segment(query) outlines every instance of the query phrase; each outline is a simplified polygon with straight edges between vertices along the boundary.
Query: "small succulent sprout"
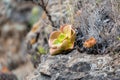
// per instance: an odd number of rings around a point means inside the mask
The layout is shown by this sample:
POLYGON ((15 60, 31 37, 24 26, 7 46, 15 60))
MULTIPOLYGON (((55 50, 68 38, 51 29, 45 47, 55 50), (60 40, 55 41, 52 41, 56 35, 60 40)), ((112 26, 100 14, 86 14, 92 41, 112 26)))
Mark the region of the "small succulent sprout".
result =
POLYGON ((60 53, 65 50, 73 49, 74 45, 75 37, 75 32, 71 25, 64 25, 59 28, 61 29, 57 31, 53 31, 50 35, 49 42, 50 49, 50 53, 51 55, 55 55, 60 53))
POLYGON ((34 7, 33 7, 32 11, 31 11, 33 15, 37 15, 39 12, 39 8, 40 7, 36 6, 34 7))
POLYGON ((120 40, 120 37, 118 36, 117 35, 117 39, 120 40))
POLYGON ((39 46, 38 47, 38 52, 41 54, 46 54, 46 52, 44 48, 45 47, 39 46))
POLYGON ((90 48, 94 46, 96 43, 97 42, 95 38, 93 37, 90 38, 84 42, 83 46, 86 48, 90 48))
POLYGON ((41 7, 36 6, 32 8, 30 15, 29 23, 31 26, 38 21, 42 13, 40 12, 42 12, 40 8, 41 7))

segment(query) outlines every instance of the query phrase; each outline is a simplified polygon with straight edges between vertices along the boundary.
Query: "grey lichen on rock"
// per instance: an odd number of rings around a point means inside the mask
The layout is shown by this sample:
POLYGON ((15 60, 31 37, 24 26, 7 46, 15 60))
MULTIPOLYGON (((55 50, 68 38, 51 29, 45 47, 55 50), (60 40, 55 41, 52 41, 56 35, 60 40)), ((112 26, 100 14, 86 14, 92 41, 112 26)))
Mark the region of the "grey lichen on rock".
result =
MULTIPOLYGON (((80 52, 77 50, 76 49, 66 54, 61 54, 54 56, 49 55, 51 54, 41 55, 40 59, 41 63, 39 63, 37 70, 39 76, 40 77, 36 79, 41 80, 41 79, 46 80, 107 80, 111 79, 110 80, 116 79, 119 80, 120 78, 119 70, 120 66, 119 54, 114 54, 118 56, 111 56, 111 52, 113 54, 116 50, 117 48, 117 53, 119 53, 120 51, 119 46, 120 48, 120 41, 116 39, 120 34, 120 27, 119 23, 118 25, 119 19, 117 23, 116 20, 116 16, 120 15, 116 12, 114 12, 113 7, 114 7, 111 1, 109 0, 78 0, 77 5, 78 9, 74 10, 76 11, 78 10, 82 10, 82 11, 81 15, 75 17, 75 24, 74 25, 80 29, 77 31, 81 33, 77 35, 76 45, 77 44, 80 49, 84 41, 88 38, 92 36, 96 39, 98 44, 97 44, 95 48, 87 49, 86 50, 84 53, 80 52), (109 52, 110 54, 97 55, 91 54, 87 54, 89 51, 89 53, 93 53, 95 49, 97 49, 98 53, 107 53, 109 52), (116 15, 114 14, 113 13, 113 12, 117 14, 116 15)), ((56 26, 57 25, 61 25, 59 24, 57 24, 57 20, 54 19, 56 19, 62 24, 63 23, 59 21, 61 19, 59 18, 55 18, 58 17, 59 13, 54 14, 54 12, 55 4, 58 6, 56 2, 55 3, 52 8, 49 10, 50 14, 54 17, 52 18, 56 26)), ((55 9, 55 10, 59 12, 58 8, 55 9)))
POLYGON ((44 78, 44 80, 89 80, 93 79, 91 80, 97 80, 95 79, 100 80, 111 79, 110 75, 114 75, 113 80, 114 79, 120 79, 120 77, 118 77, 119 73, 119 68, 112 68, 112 65, 110 65, 111 61, 113 61, 113 58, 108 55, 98 55, 100 56, 96 55, 89 55, 85 53, 83 54, 84 53, 80 53, 76 50, 73 50, 73 51, 66 55, 60 54, 61 55, 51 56, 50 54, 46 55, 42 55, 41 57, 41 61, 42 61, 39 65, 37 69, 37 73, 39 73, 38 76, 39 74, 39 79, 37 80, 40 80, 44 78), (117 69, 116 73, 114 74, 114 71, 117 69), (46 61, 43 61, 44 60, 46 61))

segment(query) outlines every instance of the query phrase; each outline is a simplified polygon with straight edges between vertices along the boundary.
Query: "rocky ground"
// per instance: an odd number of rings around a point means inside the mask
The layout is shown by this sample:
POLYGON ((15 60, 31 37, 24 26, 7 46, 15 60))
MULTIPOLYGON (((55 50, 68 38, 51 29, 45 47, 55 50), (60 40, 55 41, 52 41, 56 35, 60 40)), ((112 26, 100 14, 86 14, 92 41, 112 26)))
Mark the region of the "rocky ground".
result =
POLYGON ((77 50, 73 50, 73 51, 67 54, 62 54, 55 56, 51 56, 50 54, 46 55, 43 55, 41 58, 41 63, 40 63, 38 68, 37 69, 34 73, 27 77, 27 80, 119 80, 120 78, 120 61, 119 57, 120 57, 119 53, 115 54, 113 53, 102 55, 96 55, 90 54, 90 55, 85 53, 81 53, 77 50))
POLYGON ((0 3, 0 41, 0 80, 3 72, 7 75, 11 75, 12 74, 16 76, 18 80, 120 80, 120 58, 119 60, 120 54, 120 23, 119 25, 120 19, 120 1, 118 0, 61 0, 39 0, 46 2, 44 4, 36 0, 30 0, 32 1, 24 0, 1 0, 0 3), (65 51, 57 55, 53 56, 49 55, 49 49, 48 40, 50 33, 54 30, 58 30, 59 26, 64 24, 72 24, 76 32, 76 37, 74 49, 70 51, 65 51), (84 43, 86 39, 90 38, 92 36, 96 38, 97 44, 92 48, 88 49, 83 47, 83 43, 84 43), (39 24, 37 29, 31 28, 33 26, 38 23, 39 24), (38 51, 38 48, 42 48, 42 52, 38 51), (2 68, 5 67, 4 71, 2 68))
POLYGON ((50 9, 48 9, 48 11, 51 16, 53 20, 54 21, 50 24, 55 26, 52 27, 60 27, 58 26, 66 23, 73 24, 74 28, 78 27, 76 28, 78 29, 77 38, 75 44, 75 49, 70 52, 64 52, 58 55, 52 56, 49 53, 45 55, 41 55, 41 56, 38 60, 40 61, 36 70, 30 75, 26 77, 26 80, 119 80, 120 78, 120 70, 120 61, 119 56, 120 50, 120 42, 116 37, 116 36, 120 36, 119 30, 120 30, 119 20, 118 18, 120 14, 119 13, 119 5, 120 5, 119 1, 115 0, 88 0, 84 0, 67 1, 69 0, 63 1, 61 0, 61 4, 64 4, 61 7, 59 2, 48 3, 48 8, 52 4, 53 4, 50 9), (82 45, 85 40, 86 39, 90 37, 90 36, 94 36, 97 39, 98 43, 96 47, 88 49, 84 49, 82 45), (55 13, 51 13, 53 12, 50 10, 56 11, 55 13), (59 8, 55 6, 60 6, 59 8), (60 8, 63 10, 58 10, 60 8), (64 10, 65 11, 67 12, 65 14, 64 10))

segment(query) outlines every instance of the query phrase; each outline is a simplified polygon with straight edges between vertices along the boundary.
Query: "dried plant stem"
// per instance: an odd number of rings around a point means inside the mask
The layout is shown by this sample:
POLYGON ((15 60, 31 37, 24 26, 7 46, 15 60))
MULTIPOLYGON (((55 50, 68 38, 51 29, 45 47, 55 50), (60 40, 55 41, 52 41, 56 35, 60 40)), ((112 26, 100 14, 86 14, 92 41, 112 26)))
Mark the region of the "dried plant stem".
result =
MULTIPOLYGON (((52 18, 47 9, 47 7, 49 0, 45 3, 44 0, 40 0, 40 1, 36 3, 43 9, 46 14, 48 18, 51 23, 52 27, 57 27, 54 25, 54 21, 53 23, 52 18)), ((33 0, 33 1, 34 1, 35 0, 33 0)))

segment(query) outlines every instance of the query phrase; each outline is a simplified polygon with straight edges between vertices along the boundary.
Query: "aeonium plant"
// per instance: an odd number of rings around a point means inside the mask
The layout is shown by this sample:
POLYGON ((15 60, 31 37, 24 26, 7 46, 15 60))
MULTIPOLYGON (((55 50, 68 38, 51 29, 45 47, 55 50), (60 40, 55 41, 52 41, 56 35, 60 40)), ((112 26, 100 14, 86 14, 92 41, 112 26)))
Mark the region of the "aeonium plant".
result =
POLYGON ((57 31, 53 31, 50 35, 49 39, 50 53, 51 55, 55 55, 61 53, 61 52, 66 50, 73 49, 74 45, 75 37, 75 31, 72 27, 72 25, 70 25, 66 24, 66 25, 61 26, 59 30, 57 31))

